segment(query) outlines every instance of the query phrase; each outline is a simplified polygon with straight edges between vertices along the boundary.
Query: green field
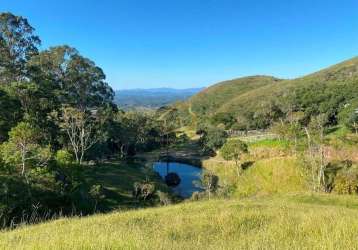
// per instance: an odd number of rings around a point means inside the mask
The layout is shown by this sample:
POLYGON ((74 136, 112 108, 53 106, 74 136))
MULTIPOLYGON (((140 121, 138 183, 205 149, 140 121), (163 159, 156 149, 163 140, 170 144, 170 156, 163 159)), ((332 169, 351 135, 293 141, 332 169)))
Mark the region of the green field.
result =
POLYGON ((0 249, 7 249, 355 249, 358 235, 358 200, 352 197, 325 195, 301 194, 286 196, 262 196, 246 199, 218 200, 191 202, 173 206, 93 216, 86 218, 63 219, 39 225, 21 228, 11 232, 4 232, 0 234, 0 249))

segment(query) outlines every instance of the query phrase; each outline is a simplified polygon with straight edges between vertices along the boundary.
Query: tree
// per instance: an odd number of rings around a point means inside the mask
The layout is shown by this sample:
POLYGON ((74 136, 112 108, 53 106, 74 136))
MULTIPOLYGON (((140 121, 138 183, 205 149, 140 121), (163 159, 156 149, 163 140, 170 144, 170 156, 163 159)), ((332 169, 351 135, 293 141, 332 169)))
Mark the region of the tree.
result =
POLYGON ((225 128, 230 128, 234 125, 236 121, 234 116, 232 115, 234 114, 221 112, 216 114, 211 118, 212 125, 213 123, 216 126, 222 124, 226 125, 225 126, 225 128))
POLYGON ((358 134, 358 109, 356 109, 351 115, 348 120, 347 125, 351 130, 355 132, 355 134, 358 134))
POLYGON ((26 118, 30 117, 31 115, 35 113, 39 113, 41 109, 38 102, 41 98, 39 94, 39 87, 38 85, 34 83, 22 82, 14 82, 9 85, 8 89, 10 94, 18 99, 21 104, 22 109, 26 118))
POLYGON ((95 63, 88 59, 76 54, 71 59, 68 64, 67 74, 68 80, 65 87, 66 97, 68 103, 83 111, 89 108, 96 108, 101 106, 107 103, 111 103, 113 99, 114 93, 113 91, 105 81, 105 75, 101 68, 95 65, 95 63))
POLYGON ((52 115, 60 128, 64 131, 68 138, 71 147, 75 156, 77 163, 82 164, 85 154, 99 139, 99 131, 95 129, 96 121, 93 115, 89 112, 83 111, 76 108, 63 106, 61 109, 60 113, 54 112, 52 115))
POLYGON ((28 23, 27 19, 20 16, 16 16, 11 13, 1 13, 0 16, 0 83, 6 84, 17 81, 20 81, 24 79, 26 74, 25 69, 26 61, 30 59, 34 55, 38 53, 37 47, 39 46, 41 42, 38 36, 34 35, 34 28, 28 23))
POLYGON ((272 124, 275 121, 282 117, 283 117, 284 113, 276 103, 270 100, 271 101, 261 103, 260 107, 258 109, 254 114, 253 117, 256 127, 256 129, 262 129, 266 128, 272 124))
POLYGON ((237 175, 240 176, 242 170, 239 164, 241 157, 243 154, 248 153, 248 148, 247 144, 239 140, 230 140, 225 143, 223 147, 221 148, 220 153, 223 158, 228 161, 231 160, 235 161, 235 165, 237 170, 237 175))
POLYGON ((159 121, 161 121, 161 137, 165 140, 166 156, 168 160, 169 154, 169 147, 170 143, 171 135, 178 124, 178 118, 179 120, 178 114, 178 110, 175 108, 170 108, 159 117, 159 121))
POLYGON ((213 193, 215 193, 219 186, 219 180, 218 176, 214 175, 211 171, 204 171, 204 172, 201 179, 201 187, 208 193, 208 197, 210 200, 212 192, 213 193))
POLYGON ((210 127, 203 128, 198 132, 201 134, 200 143, 202 147, 204 152, 213 153, 224 145, 228 136, 225 130, 221 128, 214 127, 208 126, 210 127))
POLYGON ((57 47, 53 47, 40 53, 32 58, 28 63, 32 79, 37 82, 41 82, 44 85, 48 85, 52 90, 60 103, 75 107, 83 111, 92 108, 94 109, 108 104, 112 104, 114 93, 110 86, 105 81, 105 75, 103 71, 100 67, 96 66, 94 62, 80 55, 75 49, 68 46, 59 46, 57 47))
POLYGON ((325 179, 324 175, 325 173, 326 165, 325 158, 326 160, 325 143, 325 132, 326 116, 321 114, 312 118, 308 126, 304 128, 307 137, 308 153, 308 158, 312 173, 313 189, 316 191, 322 188, 326 190, 325 179))
POLYGON ((121 157, 129 156, 134 154, 138 151, 143 150, 141 151, 150 150, 156 148, 160 146, 160 141, 159 139, 162 134, 161 128, 159 122, 155 120, 152 114, 145 113, 143 112, 130 111, 126 112, 117 112, 115 116, 114 121, 109 129, 111 134, 111 140, 115 145, 115 147, 119 150, 121 157))
POLYGON ((22 115, 20 111, 20 105, 19 101, 12 97, 6 92, 0 89, 0 143, 6 140, 7 139, 8 133, 12 127, 16 125, 16 123, 20 120, 22 115))
POLYGON ((30 124, 25 122, 20 122, 16 127, 12 128, 9 134, 9 140, 2 145, 1 151, 3 159, 7 164, 14 165, 19 165, 21 168, 21 175, 26 177, 26 173, 29 162, 37 166, 45 166, 48 162, 51 157, 51 151, 49 146, 43 147, 39 144, 40 138, 39 131, 30 124))
POLYGON ((301 112, 290 112, 288 115, 287 119, 285 121, 281 119, 281 121, 277 122, 271 127, 271 131, 279 136, 280 140, 282 138, 286 139, 290 141, 294 141, 295 151, 296 153, 297 151, 298 141, 299 137, 303 135, 303 131, 301 123, 301 119, 303 118, 303 113, 301 112))

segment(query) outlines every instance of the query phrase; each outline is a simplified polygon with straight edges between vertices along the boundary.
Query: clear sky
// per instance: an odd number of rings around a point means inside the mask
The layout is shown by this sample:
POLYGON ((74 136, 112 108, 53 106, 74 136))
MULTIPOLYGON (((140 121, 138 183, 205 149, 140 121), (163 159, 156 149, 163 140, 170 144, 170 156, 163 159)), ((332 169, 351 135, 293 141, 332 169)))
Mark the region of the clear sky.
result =
POLYGON ((108 82, 115 89, 166 87, 184 88, 206 86, 219 81, 248 75, 263 74, 286 78, 291 78, 303 75, 358 55, 358 0, 96 0, 0 0, 0 11, 8 11, 27 17, 43 42, 42 49, 56 45, 67 44, 77 48, 85 56, 95 61, 106 73, 108 82))

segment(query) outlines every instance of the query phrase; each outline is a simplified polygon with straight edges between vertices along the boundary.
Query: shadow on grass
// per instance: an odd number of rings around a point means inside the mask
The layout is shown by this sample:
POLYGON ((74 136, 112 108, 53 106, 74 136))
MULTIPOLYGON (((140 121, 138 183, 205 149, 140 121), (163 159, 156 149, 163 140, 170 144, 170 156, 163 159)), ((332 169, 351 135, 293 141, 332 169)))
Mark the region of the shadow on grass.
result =
POLYGON ((160 176, 151 169, 147 168, 143 164, 135 162, 128 162, 116 160, 114 161, 105 163, 99 166, 87 169, 85 173, 86 179, 89 185, 96 185, 100 184, 104 189, 105 198, 101 203, 99 207, 101 211, 106 212, 118 209, 122 209, 126 210, 132 208, 146 207, 155 205, 155 201, 145 201, 147 202, 139 201, 133 195, 133 186, 135 182, 149 181, 154 183, 157 190, 168 192, 168 188, 161 180, 160 176))

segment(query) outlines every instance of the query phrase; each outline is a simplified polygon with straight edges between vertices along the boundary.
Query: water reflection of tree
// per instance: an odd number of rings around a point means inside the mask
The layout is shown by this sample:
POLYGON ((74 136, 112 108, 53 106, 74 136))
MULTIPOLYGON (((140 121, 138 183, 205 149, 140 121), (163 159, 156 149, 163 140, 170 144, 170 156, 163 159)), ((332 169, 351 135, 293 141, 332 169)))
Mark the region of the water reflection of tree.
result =
POLYGON ((174 143, 176 138, 176 135, 175 130, 178 126, 179 119, 178 110, 175 108, 170 108, 162 114, 159 119, 161 123, 161 139, 162 137, 161 143, 163 143, 165 147, 165 157, 167 165, 166 168, 166 173, 168 176, 169 172, 169 166, 170 168, 169 159, 169 148, 170 144, 174 143))

